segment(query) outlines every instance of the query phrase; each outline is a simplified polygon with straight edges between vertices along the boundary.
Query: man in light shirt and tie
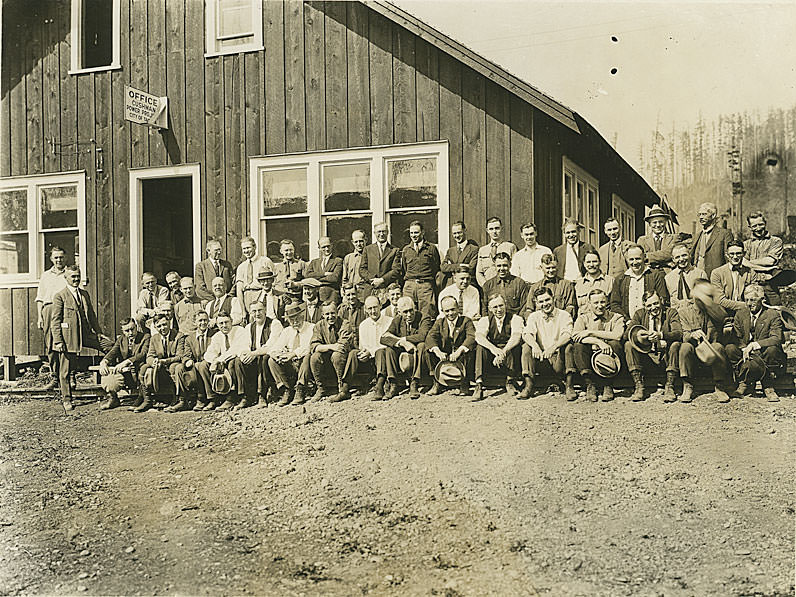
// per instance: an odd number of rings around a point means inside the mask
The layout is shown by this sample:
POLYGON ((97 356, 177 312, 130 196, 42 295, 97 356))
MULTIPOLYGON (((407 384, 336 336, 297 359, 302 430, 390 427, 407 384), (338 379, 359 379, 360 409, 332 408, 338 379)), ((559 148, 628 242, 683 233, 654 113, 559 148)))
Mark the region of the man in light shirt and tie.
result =
POLYGON ((311 341, 315 325, 305 320, 305 305, 301 303, 292 303, 285 308, 285 315, 288 321, 289 325, 285 327, 268 352, 270 369, 275 381, 278 393, 282 392, 282 397, 278 404, 280 406, 304 404, 307 386, 310 380, 309 357, 311 341))
POLYGON ((502 222, 499 217, 493 216, 488 219, 486 223, 486 228, 489 239, 489 243, 481 247, 478 252, 476 271, 476 279, 479 287, 483 288, 486 281, 497 276, 498 274, 494 261, 497 255, 505 252, 511 258, 517 250, 515 245, 511 242, 502 240, 503 232, 502 222))
POLYGON ((135 319, 140 329, 144 329, 151 328, 151 320, 156 315, 157 307, 160 302, 169 300, 169 292, 168 288, 158 285, 156 276, 150 272, 146 272, 142 275, 141 282, 142 288, 138 297, 135 319))
POLYGON ((457 303, 460 307, 463 315, 475 321, 481 317, 480 313, 481 309, 481 297, 478 289, 471 284, 472 274, 469 266, 462 264, 454 274, 453 283, 440 292, 438 301, 440 313, 439 317, 443 317, 441 304, 444 298, 449 297, 456 299, 457 303))
POLYGON ((379 299, 372 295, 365 298, 364 307, 367 318, 359 324, 358 337, 358 346, 353 348, 349 352, 346 367, 346 380, 350 385, 352 377, 365 370, 375 376, 376 383, 371 397, 372 401, 381 401, 384 397, 384 387, 387 374, 385 348, 381 341, 382 336, 390 326, 392 319, 381 312, 379 299))
POLYGON ((212 389, 212 382, 207 388, 209 403, 203 410, 212 410, 216 408, 223 410, 232 408, 244 395, 244 374, 241 362, 237 357, 247 351, 249 346, 249 336, 243 328, 232 324, 232 317, 227 313, 223 311, 216 316, 216 323, 219 331, 213 335, 201 362, 196 365, 204 379, 210 380, 214 374, 221 373, 225 370, 229 371, 232 378, 233 388, 226 396, 224 402, 219 406, 220 396, 212 389))
POLYGON ((512 258, 511 273, 516 276, 520 277, 530 284, 540 281, 543 277, 541 265, 541 259, 543 255, 552 253, 552 251, 547 247, 537 243, 537 229, 535 224, 529 222, 523 225, 521 229, 522 236, 525 246, 516 252, 512 258))
POLYGON ((235 278, 236 295, 241 305, 249 305, 257 296, 261 289, 258 277, 261 271, 273 271, 274 265, 271 259, 263 255, 257 255, 257 248, 256 241, 250 236, 245 236, 240 243, 241 249, 244 259, 237 267, 235 278))
POLYGON ((272 319, 267 316, 265 306, 260 302, 256 301, 251 304, 249 309, 251 321, 245 328, 250 343, 247 350, 238 356, 242 366, 244 378, 244 390, 245 398, 236 405, 234 409, 241 409, 253 405, 259 389, 259 406, 266 406, 275 391, 275 383, 270 370, 268 352, 272 344, 276 342, 283 329, 281 323, 276 319, 272 319))
POLYGON ((582 225, 576 220, 570 218, 566 220, 562 228, 564 238, 564 242, 552 251, 557 260, 558 266, 558 276, 573 283, 583 275, 583 258, 587 252, 596 250, 594 246, 589 243, 580 240, 580 236, 582 225))
POLYGON ((665 281, 670 298, 670 305, 680 312, 687 305, 692 303, 691 290, 697 280, 708 278, 703 270, 692 265, 689 247, 683 243, 677 243, 672 249, 672 261, 675 267, 665 275, 665 281))

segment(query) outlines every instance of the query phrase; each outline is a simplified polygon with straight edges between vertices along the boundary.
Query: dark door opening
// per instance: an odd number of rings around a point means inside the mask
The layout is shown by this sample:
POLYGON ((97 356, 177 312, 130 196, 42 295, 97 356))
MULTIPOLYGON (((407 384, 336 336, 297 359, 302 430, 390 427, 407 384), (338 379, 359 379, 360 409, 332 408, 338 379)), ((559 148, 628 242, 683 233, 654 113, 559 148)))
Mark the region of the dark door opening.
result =
POLYGON ((165 274, 173 270, 184 276, 193 276, 193 225, 192 202, 192 178, 188 176, 150 179, 141 180, 143 241, 142 250, 143 272, 153 272, 160 283, 165 286, 165 274))

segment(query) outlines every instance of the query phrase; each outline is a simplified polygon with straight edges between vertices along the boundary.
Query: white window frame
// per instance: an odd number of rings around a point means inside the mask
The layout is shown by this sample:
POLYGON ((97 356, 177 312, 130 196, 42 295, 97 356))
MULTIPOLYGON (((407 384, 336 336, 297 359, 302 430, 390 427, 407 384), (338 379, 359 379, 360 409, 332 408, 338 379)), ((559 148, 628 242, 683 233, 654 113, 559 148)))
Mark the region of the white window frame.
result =
MULTIPOLYGON (((268 240, 261 233, 262 207, 260 199, 262 195, 261 183, 263 171, 302 167, 307 167, 307 214, 309 221, 309 247, 311 259, 318 257, 317 241, 323 234, 322 168, 326 165, 370 162, 370 189, 372 224, 389 221, 389 213, 405 211, 409 212, 437 209, 438 237, 437 245, 440 250, 449 245, 449 174, 448 141, 335 150, 250 158, 249 165, 250 187, 250 233, 263 252, 268 240), (387 169, 389 160, 431 157, 437 158, 437 207, 388 209, 387 169)), ((299 217, 305 214, 292 214, 283 216, 268 216, 274 219, 282 217, 299 217)), ((353 215, 366 213, 355 211, 346 213, 353 215)), ((344 215, 340 212, 330 212, 334 215, 344 215)))
POLYGON ((637 238, 635 227, 635 209, 616 194, 612 194, 612 216, 617 219, 620 225, 620 231, 623 238, 635 242, 637 238), (630 227, 628 230, 623 224, 623 214, 627 219, 630 227))
POLYGON ((87 68, 81 66, 82 19, 81 15, 83 0, 71 0, 71 69, 67 72, 71 75, 121 69, 120 58, 121 32, 120 22, 121 14, 121 0, 106 0, 113 3, 113 28, 112 51, 112 61, 109 65, 87 68))
MULTIPOLYGON (((205 48, 205 57, 210 57, 245 52, 259 51, 264 49, 263 34, 262 0, 251 0, 252 34, 241 38, 245 41, 235 44, 221 45, 225 39, 218 35, 220 0, 205 0, 205 31, 206 35, 205 48)), ((237 35, 226 39, 238 39, 237 35)))
POLYGON ((575 217, 583 227, 584 232, 580 241, 589 242, 595 246, 599 246, 600 232, 599 222, 600 218, 600 204, 599 183, 597 179, 565 156, 563 160, 562 177, 562 215, 563 221, 570 217, 575 217), (584 206, 585 214, 581 217, 566 214, 566 175, 571 176, 573 181, 573 207, 577 207, 577 186, 579 182, 584 185, 584 206), (588 199, 589 189, 594 192, 596 200, 593 213, 591 212, 588 199), (590 233, 594 234, 592 238, 588 237, 590 233))
POLYGON ((0 178, 0 191, 4 191, 26 189, 28 194, 27 201, 28 235, 29 245, 28 249, 29 271, 23 274, 0 274, 0 288, 13 288, 36 287, 44 270, 44 256, 41 250, 44 242, 44 233, 52 231, 59 231, 59 229, 41 229, 40 188, 71 185, 77 186, 77 224, 79 244, 79 265, 84 276, 86 272, 86 257, 89 249, 86 245, 85 170, 72 172, 27 176, 0 178))

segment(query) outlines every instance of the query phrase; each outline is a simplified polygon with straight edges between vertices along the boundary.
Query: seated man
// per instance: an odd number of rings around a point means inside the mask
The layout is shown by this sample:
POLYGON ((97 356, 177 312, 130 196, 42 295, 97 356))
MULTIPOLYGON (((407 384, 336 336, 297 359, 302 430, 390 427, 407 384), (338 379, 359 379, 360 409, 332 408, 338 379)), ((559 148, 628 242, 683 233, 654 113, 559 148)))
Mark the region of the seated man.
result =
POLYGON ((610 305, 613 312, 621 314, 627 322, 635 312, 643 308, 643 296, 645 292, 654 291, 659 296, 664 307, 668 307, 669 297, 664 278, 663 269, 652 269, 646 264, 644 249, 637 244, 627 249, 626 257, 629 267, 625 273, 615 279, 610 296, 610 305))
POLYGON ((99 371, 101 375, 101 385, 107 400, 101 407, 102 411, 121 406, 117 394, 121 389, 126 388, 140 393, 139 382, 139 372, 146 359, 151 335, 140 331, 135 321, 131 318, 122 319, 121 326, 122 334, 118 336, 112 348, 99 363, 99 371))
POLYGON ((301 295, 298 302, 302 302, 305 306, 305 320, 313 324, 316 324, 323 320, 322 310, 323 304, 319 296, 319 289, 312 286, 305 286, 299 291, 301 295))
POLYGON ((286 307, 285 312, 289 325, 285 327, 268 351, 270 369, 276 383, 277 393, 282 392, 282 398, 277 405, 284 406, 289 404, 300 405, 305 403, 305 396, 306 388, 310 380, 309 361, 310 345, 315 325, 305 320, 305 306, 301 303, 292 303, 286 307), (295 388, 292 393, 291 388, 295 388))
POLYGON ((249 339, 249 348, 238 356, 242 367, 244 379, 244 391, 245 399, 236 404, 235 409, 239 409, 254 405, 255 398, 258 394, 258 381, 260 386, 258 402, 260 406, 267 406, 269 401, 269 395, 273 395, 275 388, 274 380, 270 370, 268 352, 271 345, 276 342, 283 329, 279 320, 267 318, 264 304, 255 301, 250 305, 249 310, 251 321, 245 328, 249 339))
MULTIPOLYGON (((584 255, 583 264, 585 270, 582 278, 575 283, 575 292, 577 304, 577 314, 587 313, 590 308, 589 295, 595 288, 603 290, 609 296, 613 286, 614 276, 602 272, 602 261, 599 253, 593 251, 589 251, 584 255)), ((624 256, 621 256, 622 263, 624 263, 624 256)), ((623 275, 626 269, 621 270, 623 275)))
POLYGON ((413 367, 411 372, 409 396, 412 400, 420 397, 418 386, 421 375, 421 368, 425 346, 425 341, 433 323, 430 316, 415 309, 414 301, 408 297, 401 297, 398 303, 398 313, 393 319, 388 329, 381 337, 381 343, 387 347, 385 351, 387 378, 390 385, 385 394, 385 399, 391 399, 398 393, 399 357, 403 351, 413 356, 413 367))
POLYGON ((492 295, 497 294, 503 296, 506 310, 509 315, 520 314, 526 304, 529 286, 524 280, 510 273, 511 257, 506 253, 498 253, 493 260, 495 270, 497 275, 486 280, 482 286, 482 313, 488 313, 487 301, 492 295))
POLYGON ((337 310, 337 315, 341 321, 349 324, 351 331, 355 334, 361 323, 367 317, 364 310, 363 305, 359 298, 359 294, 354 286, 349 285, 342 289, 342 302, 337 310))
POLYGON ((387 304, 382 310, 383 315, 391 319, 398 315, 397 307, 398 302, 403 295, 402 287, 398 283, 394 282, 388 286, 386 290, 387 304))
MULTIPOLYGON (((586 400, 593 402, 597 401, 596 375, 592 363, 592 355, 598 351, 610 356, 618 358, 621 353, 621 340, 624 333, 624 320, 622 315, 609 311, 608 297, 603 290, 597 289, 591 291, 589 298, 590 302, 589 312, 579 315, 573 326, 572 343, 565 349, 571 353, 571 359, 586 384, 586 400)), ((608 379, 604 384, 601 401, 610 401, 615 397, 612 382, 608 379)), ((576 401, 577 395, 572 385, 568 385, 565 396, 567 401, 576 401)))
POLYGON ((472 275, 470 266, 466 264, 462 264, 453 274, 453 284, 446 287, 440 292, 438 301, 440 313, 439 318, 443 318, 442 307, 442 301, 447 297, 455 298, 460 307, 461 314, 476 322, 481 316, 481 299, 480 294, 477 288, 471 284, 472 275))
POLYGON ((195 312, 194 319, 195 332, 188 334, 184 334, 181 339, 181 363, 176 367, 177 379, 177 393, 180 398, 176 404, 166 408, 166 412, 176 412, 190 409, 190 396, 196 393, 196 401, 193 407, 193 411, 201 411, 208 404, 207 397, 210 384, 209 369, 204 369, 205 378, 201 375, 199 369, 196 365, 202 361, 212 335, 208 333, 209 317, 205 310, 195 312))
POLYGON ((226 292, 224 279, 220 277, 216 277, 211 281, 211 286, 214 298, 207 303, 205 309, 209 316, 209 325, 212 332, 218 330, 217 320, 218 314, 223 312, 230 316, 233 326, 239 326, 242 322, 244 317, 243 308, 238 298, 226 292))
POLYGON ((475 357, 475 389, 472 401, 483 401, 483 382, 484 372, 501 373, 506 374, 506 394, 510 397, 515 394, 514 381, 518 376, 521 359, 521 349, 523 322, 520 316, 509 313, 503 294, 494 294, 488 300, 488 315, 480 318, 475 327, 476 352, 475 357))
POLYGON ((166 273, 165 278, 166 283, 169 293, 168 299, 175 305, 185 297, 182 292, 180 283, 182 278, 178 272, 174 271, 170 271, 166 273))
POLYGON ((242 364, 238 357, 248 350, 249 344, 249 337, 243 328, 232 324, 232 319, 228 313, 222 311, 215 316, 218 330, 212 337, 201 362, 195 364, 199 374, 205 382, 208 396, 208 404, 202 409, 208 411, 215 409, 226 410, 232 408, 245 394, 245 382, 242 364), (229 371, 232 381, 232 386, 223 403, 219 407, 220 396, 213 390, 212 375, 229 371))
POLYGON ((743 396, 760 380, 765 395, 769 402, 778 402, 779 398, 773 386, 772 369, 781 368, 787 361, 782 347, 784 340, 782 322, 779 311, 764 306, 765 289, 756 283, 746 286, 744 293, 746 308, 736 310, 733 322, 734 341, 726 346, 727 357, 734 368, 739 382, 736 394, 743 396))
POLYGON ((130 409, 134 412, 140 413, 150 409, 153 405, 153 395, 157 394, 172 397, 177 393, 177 376, 176 369, 181 359, 179 336, 178 330, 170 327, 170 321, 167 315, 159 314, 155 317, 154 324, 156 332, 151 338, 146 359, 146 364, 141 368, 142 386, 141 403, 130 409))
POLYGON ((332 301, 325 302, 321 310, 323 319, 315 324, 310 344, 310 368, 317 388, 314 400, 321 400, 324 394, 324 385, 328 385, 330 371, 335 373, 334 379, 337 387, 337 394, 330 398, 330 402, 339 402, 350 398, 347 382, 344 375, 348 356, 349 346, 353 341, 351 330, 345 321, 338 317, 336 304, 332 301))
POLYGON ((537 289, 545 287, 549 289, 553 297, 553 304, 557 309, 566 310, 573 319, 576 311, 576 296, 574 283, 559 277, 557 258, 551 254, 541 256, 541 265, 543 278, 537 282, 529 285, 526 303, 519 314, 527 318, 529 314, 537 310, 534 295, 537 289))
POLYGON ((625 343, 625 352, 627 365, 633 379, 635 388, 631 397, 632 401, 644 401, 644 372, 665 367, 666 377, 663 400, 668 403, 677 400, 674 388, 675 377, 679 371, 679 353, 683 334, 678 311, 672 308, 664 309, 659 296, 654 292, 647 291, 643 296, 644 308, 637 311, 627 325, 628 333, 635 326, 640 326, 645 330, 638 333, 642 341, 651 343, 651 349, 649 353, 638 350, 630 340, 625 343))
POLYGON ((381 338, 388 328, 392 321, 392 317, 384 315, 380 308, 380 302, 376 295, 370 295, 365 299, 364 308, 367 318, 359 325, 358 346, 350 349, 346 366, 346 378, 350 384, 350 379, 365 368, 374 374, 376 382, 371 400, 378 401, 384 399, 384 386, 387 375, 385 351, 386 347, 381 342, 381 338))
POLYGON ((324 303, 329 301, 338 302, 340 285, 342 274, 343 262, 341 258, 332 256, 332 241, 327 235, 318 239, 319 257, 310 261, 305 272, 305 276, 301 283, 306 285, 311 283, 317 285, 320 302, 324 303))
POLYGON ((535 382, 542 368, 546 368, 547 372, 559 377, 566 375, 566 388, 573 388, 573 376, 576 371, 571 352, 567 352, 566 348, 571 339, 573 328, 573 321, 569 312, 555 306, 552 292, 549 287, 541 286, 535 290, 534 299, 537 309, 528 315, 522 335, 524 342, 522 348, 522 366, 525 382, 522 392, 518 395, 517 399, 528 399, 534 394, 535 382))
POLYGON ((142 288, 138 297, 135 319, 140 329, 144 330, 151 327, 151 320, 156 314, 157 307, 160 302, 170 300, 169 289, 157 284, 157 277, 152 273, 146 272, 142 275, 141 282, 142 288))
MULTIPOLYGON (((465 371, 457 395, 464 396, 469 394, 469 382, 473 369, 473 362, 475 354, 475 329, 471 318, 461 315, 459 304, 453 296, 447 296, 442 300, 440 306, 443 315, 435 321, 428 334, 426 341, 426 359, 429 372, 433 374, 437 363, 441 361, 455 361, 460 362, 464 365, 465 371)), ((436 378, 428 394, 433 395, 439 394, 441 390, 436 378)), ((456 274, 469 276, 469 272, 456 274)))
POLYGON ((195 288, 193 278, 189 277, 185 277, 180 280, 180 289, 183 298, 175 305, 174 309, 179 331, 183 334, 193 333, 196 329, 195 324, 195 316, 197 311, 203 310, 203 306, 202 302, 195 293, 195 288))

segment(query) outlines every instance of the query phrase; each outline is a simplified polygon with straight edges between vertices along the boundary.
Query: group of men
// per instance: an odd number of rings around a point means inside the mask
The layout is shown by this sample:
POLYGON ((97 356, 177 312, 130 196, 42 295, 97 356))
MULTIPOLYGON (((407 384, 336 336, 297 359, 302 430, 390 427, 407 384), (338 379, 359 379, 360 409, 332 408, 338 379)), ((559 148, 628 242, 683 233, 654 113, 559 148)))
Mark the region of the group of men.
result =
POLYGON ((138 395, 133 411, 146 412, 158 399, 168 402, 167 411, 237 409, 259 404, 303 404, 309 399, 337 402, 350 398, 352 386, 362 384, 373 400, 390 399, 408 387, 409 398, 418 399, 422 380, 430 378, 429 396, 451 388, 475 401, 483 400, 485 387, 496 382, 521 400, 549 390, 549 381, 562 382, 566 400, 577 400, 576 383, 580 380, 587 401, 614 399, 613 378, 623 369, 629 370, 634 382, 633 402, 647 398, 646 380, 659 374, 665 379, 663 400, 689 402, 694 399, 694 382, 702 365, 709 366, 720 402, 751 391, 760 380, 767 399, 778 400, 772 381, 785 362, 777 282, 783 242, 767 232, 763 213, 747 216, 751 237, 743 243, 717 224, 716 206, 704 203, 697 214, 702 228, 690 244, 669 231, 669 214, 655 206, 646 217, 650 232, 634 241, 621 238, 620 223, 612 218, 603 223, 608 242, 598 248, 581 240, 582 226, 575 220, 564 221, 562 244, 552 250, 537 243, 537 228, 532 222, 521 226, 522 249, 504 239, 502 221, 494 216, 485 223, 489 242, 481 247, 467 237, 465 223, 455 222, 451 229, 452 244, 443 259, 417 220, 408 227, 409 243, 401 248, 391 245, 387 223, 374 226, 375 242, 366 245, 364 230, 353 231, 352 252, 342 258, 332 254, 332 240, 323 236, 318 243, 319 257, 305 263, 289 238, 280 242, 281 261, 258 255, 255 239, 246 236, 241 242, 242 262, 236 267, 222 258, 223 248, 217 240, 207 242, 207 258, 196 265, 193 279, 169 271, 161 287, 152 273, 144 273, 135 314, 121 322, 121 333, 113 343, 102 334, 88 294, 79 288, 80 272, 75 266, 65 268, 62 249, 51 251, 52 268, 42 278, 37 299, 51 365, 58 375, 64 408, 72 409, 70 375, 83 346, 104 351, 100 367, 106 410, 120 405, 118 394, 124 387, 138 395))

